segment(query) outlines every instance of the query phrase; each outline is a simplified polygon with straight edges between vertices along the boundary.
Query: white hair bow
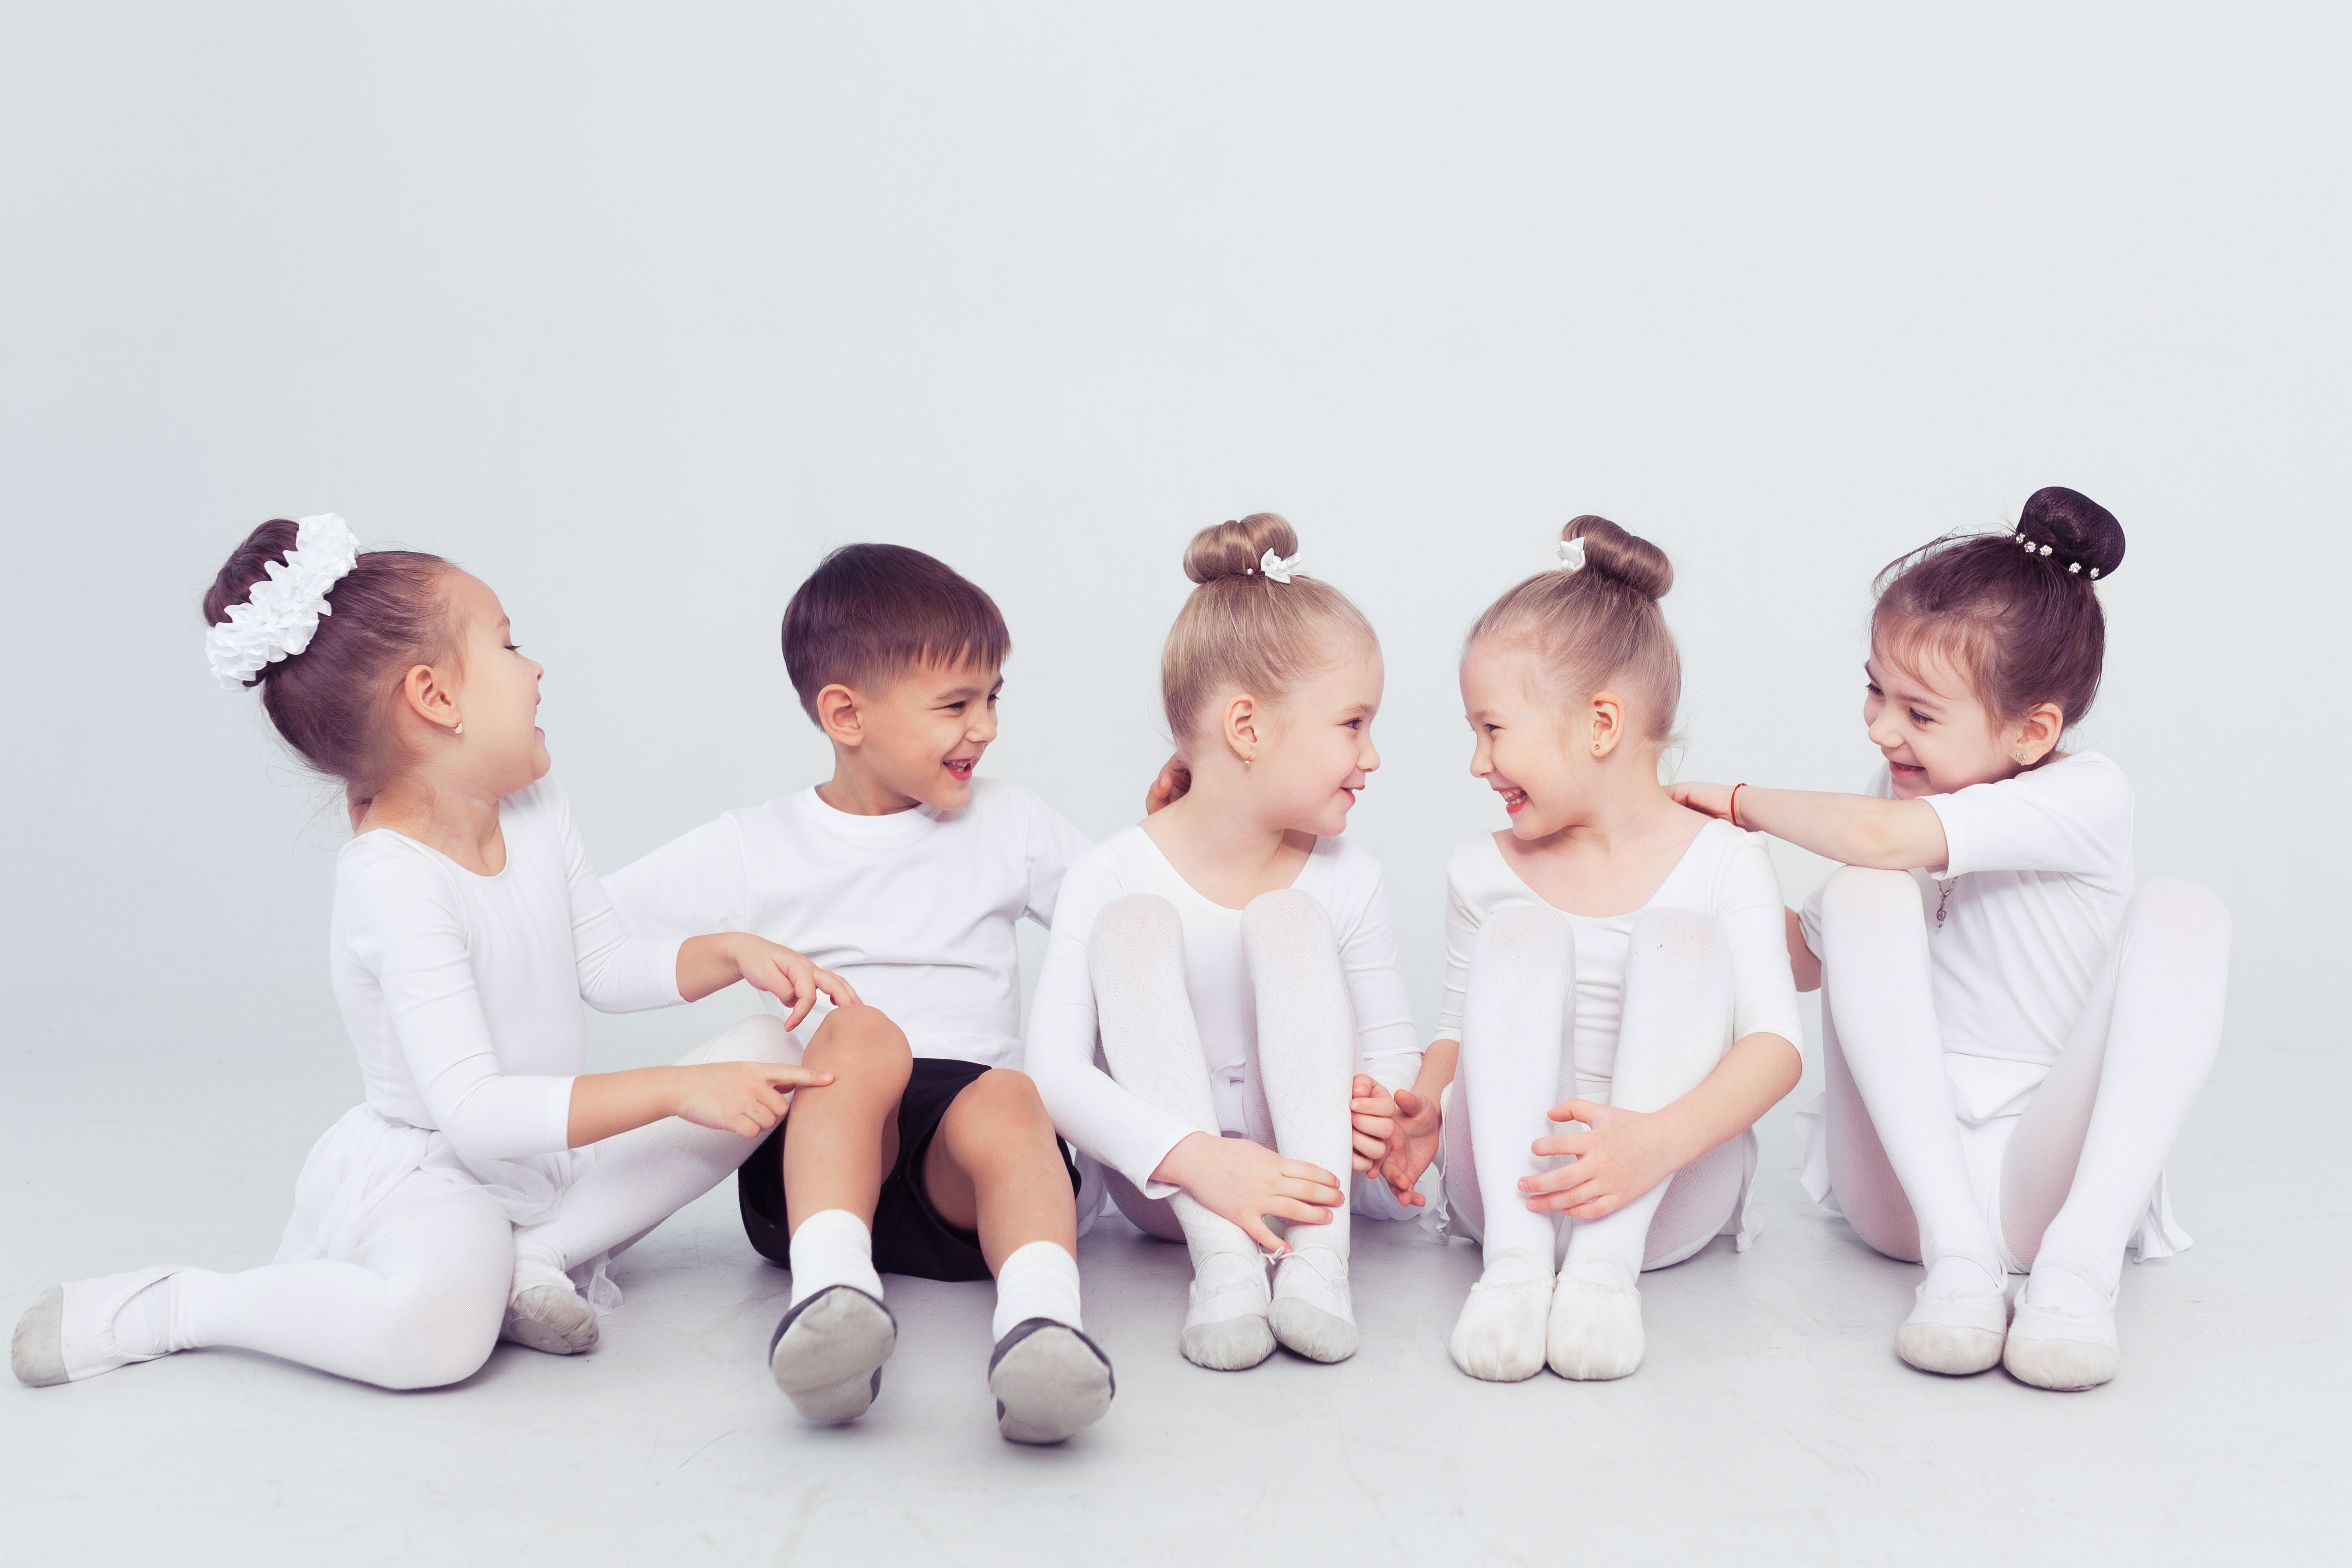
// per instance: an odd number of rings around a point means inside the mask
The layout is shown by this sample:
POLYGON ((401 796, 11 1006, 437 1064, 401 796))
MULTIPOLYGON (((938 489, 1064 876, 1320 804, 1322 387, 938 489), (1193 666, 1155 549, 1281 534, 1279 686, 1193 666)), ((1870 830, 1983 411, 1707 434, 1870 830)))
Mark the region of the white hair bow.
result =
POLYGON ((1300 555, 1295 554, 1286 559, 1280 556, 1270 547, 1263 554, 1258 564, 1261 574, 1272 581, 1286 584, 1291 582, 1293 572, 1300 559, 1300 555))
POLYGON ((228 606, 226 620, 212 626, 206 637, 207 655, 213 675, 225 688, 238 689, 267 665, 306 651, 316 633, 320 616, 332 614, 326 595, 355 564, 359 542, 342 519, 333 514, 321 514, 299 520, 296 547, 266 565, 266 578, 255 584, 246 601, 228 606))
POLYGON ((1559 542, 1558 548, 1559 569, 1570 572, 1580 571, 1585 565, 1585 539, 1580 535, 1571 539, 1564 539, 1559 542))

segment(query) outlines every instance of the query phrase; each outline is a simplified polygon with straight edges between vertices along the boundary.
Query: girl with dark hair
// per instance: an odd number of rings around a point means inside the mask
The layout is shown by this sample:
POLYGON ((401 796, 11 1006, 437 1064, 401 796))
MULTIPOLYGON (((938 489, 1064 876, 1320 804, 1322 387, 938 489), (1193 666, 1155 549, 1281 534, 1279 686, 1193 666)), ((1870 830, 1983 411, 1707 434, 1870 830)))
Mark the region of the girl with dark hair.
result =
POLYGON ((797 952, 742 933, 656 941, 629 934, 591 869, 534 719, 541 668, 523 656, 491 589, 435 556, 393 550, 362 553, 340 517, 265 522, 232 556, 204 601, 214 675, 230 687, 261 686, 264 707, 289 746, 347 790, 357 831, 339 857, 329 948, 333 988, 361 1067, 365 1099, 319 1139, 297 1183, 295 1212, 272 1265, 231 1274, 167 1266, 54 1287, 37 1299, 13 1335, 12 1369, 27 1384, 57 1384, 189 1348, 251 1349, 391 1389, 440 1386, 472 1375, 500 1337, 560 1355, 587 1351, 597 1340, 596 1309, 618 1304, 604 1262, 735 1169, 784 1114, 792 1089, 830 1080, 798 1066, 787 1033, 824 994, 854 1004, 851 988, 797 952), (618 1012, 697 1000, 740 978, 778 996, 793 1016, 740 1023, 672 1067, 588 1075, 581 1001, 618 1012))
POLYGON ((2124 531, 2107 510, 2074 490, 2050 487, 2031 496, 2014 532, 1937 541, 1895 562, 1880 575, 1863 718, 1885 763, 1861 796, 1697 784, 1675 786, 1683 803, 1844 863, 1802 910, 1787 913, 1789 953, 1800 989, 1822 988, 1827 1087, 1817 1112, 1803 1118, 1806 1187, 1881 1253, 1927 1265, 1915 1306, 1895 1336, 1902 1358, 1926 1371, 1966 1375, 2002 1363, 2023 1382, 2072 1391, 2107 1382, 2118 1365, 2114 1309, 2126 1247, 2145 1261, 2189 1245, 2171 1215, 2162 1165, 2211 1067, 2221 1028, 2231 921, 2210 892, 2176 880, 2134 883, 2132 791, 2120 768, 2100 753, 2061 749, 2097 694, 2105 647, 2097 586, 2124 559, 2124 531), (2032 1275, 2011 1317, 2006 1276, 2032 1275))

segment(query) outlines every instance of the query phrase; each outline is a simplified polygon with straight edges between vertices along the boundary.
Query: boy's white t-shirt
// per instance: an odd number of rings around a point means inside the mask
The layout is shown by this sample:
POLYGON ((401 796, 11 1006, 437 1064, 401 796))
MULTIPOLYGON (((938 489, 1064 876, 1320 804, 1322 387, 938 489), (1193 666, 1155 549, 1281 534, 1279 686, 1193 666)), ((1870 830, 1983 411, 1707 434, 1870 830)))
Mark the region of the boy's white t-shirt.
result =
MULTIPOLYGON (((828 805, 813 787, 755 807, 729 812, 604 879, 605 890, 636 930, 651 935, 744 931, 793 948, 843 977, 904 1031, 914 1055, 1019 1068, 1024 1058, 1016 922, 1024 917, 1049 926, 1066 870, 1092 847, 1088 839, 1026 787, 1008 781, 981 778, 965 806, 950 811, 921 806, 881 817, 853 815, 828 805)), ((812 1029, 830 1005, 822 1001, 803 1029, 812 1029)))
MULTIPOLYGON (((1122 895, 1152 892, 1171 900, 1182 921, 1188 994, 1212 1074, 1212 1091, 1222 1131, 1246 1132, 1247 1068, 1255 1049, 1255 1007, 1241 936, 1242 911, 1215 904, 1187 882, 1138 825, 1108 837, 1072 870, 1063 892, 1032 1007, 1028 1068, 1061 1131, 1083 1151, 1120 1173, 1149 1198, 1163 1198, 1177 1189, 1150 1176, 1175 1144, 1195 1130, 1180 1116, 1150 1103, 1114 1080, 1097 1062, 1097 1018, 1087 955, 1094 921, 1104 905, 1122 895)), ((1358 1069, 1393 1089, 1412 1085, 1421 1058, 1379 861, 1339 837, 1319 838, 1292 887, 1314 898, 1329 917, 1354 1013, 1358 1069)), ((1381 1214, 1381 1184, 1359 1182, 1359 1199, 1381 1214)))

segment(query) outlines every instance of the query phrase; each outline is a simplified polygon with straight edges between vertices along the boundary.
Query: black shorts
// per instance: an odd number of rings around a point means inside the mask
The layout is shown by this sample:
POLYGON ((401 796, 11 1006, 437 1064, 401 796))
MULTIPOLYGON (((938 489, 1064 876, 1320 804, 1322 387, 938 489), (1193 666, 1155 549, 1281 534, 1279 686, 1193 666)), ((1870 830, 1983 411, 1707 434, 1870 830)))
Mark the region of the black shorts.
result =
MULTIPOLYGON (((956 1059, 917 1058, 898 1109, 898 1147, 897 1159, 880 1184, 872 1228, 873 1261, 877 1271, 941 1280, 982 1280, 992 1278, 976 1234, 950 1225, 935 1211, 923 1187, 922 1172, 929 1146, 949 1107, 966 1088, 990 1069, 983 1065, 956 1059)), ((777 1266, 789 1268, 789 1235, 782 1163, 782 1141, 787 1122, 778 1125, 738 1172, 739 1205, 747 1235, 756 1250, 777 1266)), ((1066 1145, 1060 1148, 1076 1195, 1081 1178, 1066 1145)))

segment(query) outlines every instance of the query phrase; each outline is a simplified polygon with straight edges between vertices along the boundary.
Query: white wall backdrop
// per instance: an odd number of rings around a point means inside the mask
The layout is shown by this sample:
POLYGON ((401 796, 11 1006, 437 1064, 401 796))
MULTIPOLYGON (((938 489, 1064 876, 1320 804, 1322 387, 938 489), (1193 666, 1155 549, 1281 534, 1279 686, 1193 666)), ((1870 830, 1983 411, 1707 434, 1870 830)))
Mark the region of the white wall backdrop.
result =
POLYGON ((2139 788, 2141 868, 2213 883, 2238 913, 2237 1044, 2341 1041, 2311 977, 2346 947, 2345 736, 2339 700, 2347 411, 2347 23, 2339 7, 594 5, 94 5, 0 12, 0 488, 10 567, 5 1008, 157 1019, 233 1015, 260 1052, 340 1051, 321 960, 337 813, 275 748, 254 700, 209 685, 196 601, 226 551, 262 518, 337 510, 367 539, 446 552, 499 588, 547 677, 546 726, 599 862, 614 867, 714 813, 813 782, 823 746, 792 704, 775 641, 784 599, 827 547, 877 538, 935 552, 995 594, 1018 641, 991 772, 1025 779, 1096 833, 1129 820, 1160 755, 1155 664, 1192 529, 1255 508, 1287 513, 1315 570, 1359 597, 1387 641, 1386 758, 1353 830, 1386 860, 1423 1022, 1434 1018, 1444 853, 1499 819, 1468 776, 1452 665, 1462 628, 1579 510, 1601 510, 1669 550, 1687 674, 1687 775, 1852 788, 1868 767, 1856 666, 1873 571, 1946 528, 2001 523, 2042 483, 2085 489, 2124 520, 2131 554, 2112 587, 2109 685, 2081 741, 2117 756, 2139 788))

